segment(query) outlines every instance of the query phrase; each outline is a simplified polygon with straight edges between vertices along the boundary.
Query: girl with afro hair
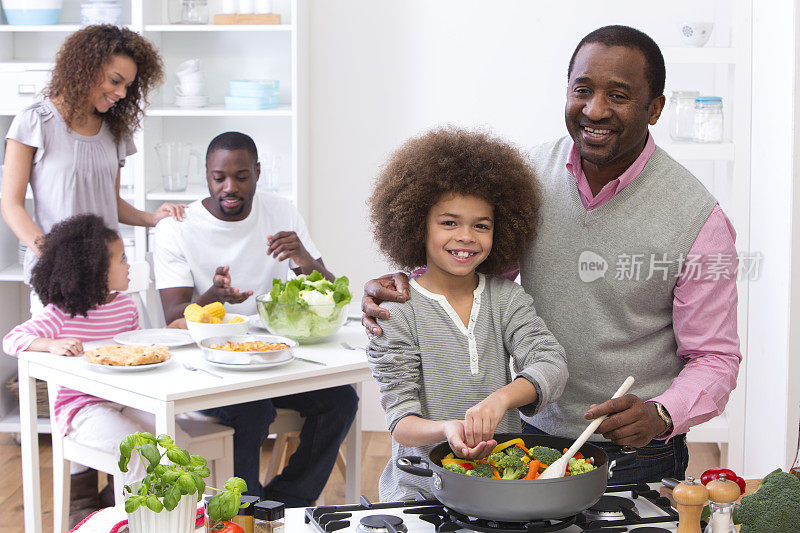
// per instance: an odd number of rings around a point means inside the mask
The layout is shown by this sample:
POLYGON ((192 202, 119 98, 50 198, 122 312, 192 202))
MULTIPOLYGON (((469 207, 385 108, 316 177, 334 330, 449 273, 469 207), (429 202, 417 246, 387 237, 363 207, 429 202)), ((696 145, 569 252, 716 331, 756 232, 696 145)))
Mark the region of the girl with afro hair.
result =
MULTIPOLYGON (((120 223, 138 226, 153 226, 167 215, 182 219, 184 205, 165 203, 153 213, 138 210, 120 197, 120 171, 128 157, 137 151, 131 139, 140 125, 150 93, 163 81, 163 65, 157 50, 148 40, 127 28, 108 25, 86 26, 67 37, 57 55, 50 82, 41 98, 18 114, 7 131, 1 205, 3 218, 18 238, 28 248, 24 263, 24 278, 27 283, 40 251, 37 244, 39 237, 50 230, 55 223, 78 213, 88 212, 101 216, 109 228, 117 229, 120 223), (29 184, 35 201, 33 217, 25 209, 25 195, 29 184)), ((40 309, 40 304, 32 292, 31 303, 32 313, 40 309)))
POLYGON ((379 480, 380 500, 413 500, 418 492, 433 498, 426 479, 403 473, 394 465, 399 456, 425 456, 441 441, 446 439, 457 456, 474 459, 487 457, 496 445, 495 433, 520 433, 520 410, 530 416, 560 396, 568 375, 564 351, 536 313, 531 297, 515 282, 497 277, 519 261, 534 231, 540 198, 533 170, 516 148, 488 134, 443 127, 408 141, 392 154, 379 176, 369 203, 374 236, 382 251, 398 266, 410 270, 425 266, 423 274, 410 281, 410 299, 405 303, 383 302, 388 317, 378 320, 384 335, 372 337, 367 350, 369 364, 380 389, 381 401, 393 439, 393 456, 379 480))
MULTIPOLYGON (((118 334, 139 328, 138 312, 134 300, 120 292, 127 289, 129 268, 120 235, 107 227, 98 215, 81 214, 58 223, 39 242, 41 257, 33 269, 31 284, 45 305, 44 309, 6 335, 3 340, 3 350, 13 357, 26 350, 48 352, 61 356, 76 357, 83 354, 83 342, 109 339, 118 334)), ((55 401, 55 429, 77 442, 118 454, 118 444, 125 435, 137 431, 149 431, 148 427, 137 420, 138 412, 77 391, 61 387, 55 401)), ((101 506, 96 472, 72 462, 70 519, 71 527, 101 506)), ((126 483, 138 480, 145 474, 138 461, 125 476, 126 483)), ((103 500, 104 506, 113 505, 113 494, 109 492, 103 500)))

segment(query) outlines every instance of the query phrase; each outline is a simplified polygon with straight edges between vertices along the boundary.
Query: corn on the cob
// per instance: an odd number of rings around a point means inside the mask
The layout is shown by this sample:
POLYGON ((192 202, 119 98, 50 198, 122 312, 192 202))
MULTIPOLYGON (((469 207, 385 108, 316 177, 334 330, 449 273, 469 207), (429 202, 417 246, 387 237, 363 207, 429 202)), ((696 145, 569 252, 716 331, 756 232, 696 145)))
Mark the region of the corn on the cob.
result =
POLYGON ((205 315, 203 316, 208 318, 207 322, 211 324, 221 324, 222 322, 221 318, 217 317, 207 317, 207 315, 205 315))
POLYGON ((202 307, 202 311, 207 314, 211 317, 222 319, 225 315, 225 310, 222 303, 218 302, 213 302, 202 307))
POLYGON ((203 308, 197 304, 193 303, 187 306, 184 311, 184 316, 188 321, 197 322, 203 322, 202 318, 204 314, 203 308))
POLYGON ((234 316, 234 317, 230 319, 228 323, 239 323, 244 322, 244 319, 242 317, 238 316, 234 316))

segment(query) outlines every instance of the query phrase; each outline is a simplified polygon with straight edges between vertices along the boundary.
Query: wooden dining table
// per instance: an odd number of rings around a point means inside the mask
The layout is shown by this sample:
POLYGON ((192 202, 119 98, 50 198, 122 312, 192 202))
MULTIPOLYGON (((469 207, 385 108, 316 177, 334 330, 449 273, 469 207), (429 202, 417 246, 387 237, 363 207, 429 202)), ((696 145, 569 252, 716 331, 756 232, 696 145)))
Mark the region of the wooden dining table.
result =
MULTIPOLYGON (((66 357, 40 352, 24 352, 20 354, 18 364, 21 429, 21 447, 25 532, 38 533, 42 532, 39 452, 37 431, 35 379, 50 382, 154 414, 156 434, 175 435, 175 416, 182 413, 350 384, 360 396, 362 382, 372 379, 363 348, 366 342, 363 326, 355 322, 344 326, 327 342, 299 346, 294 349, 296 356, 321 364, 295 359, 284 365, 255 370, 234 370, 212 366, 203 357, 202 351, 194 344, 170 349, 172 356, 168 364, 139 372, 126 371, 90 364, 82 357, 66 357), (183 367, 186 361, 192 366, 210 370, 223 377, 216 377, 183 367)), ((347 502, 357 502, 360 495, 362 410, 360 406, 346 439, 346 474, 345 495, 347 502)), ((109 342, 84 343, 87 350, 109 342)))

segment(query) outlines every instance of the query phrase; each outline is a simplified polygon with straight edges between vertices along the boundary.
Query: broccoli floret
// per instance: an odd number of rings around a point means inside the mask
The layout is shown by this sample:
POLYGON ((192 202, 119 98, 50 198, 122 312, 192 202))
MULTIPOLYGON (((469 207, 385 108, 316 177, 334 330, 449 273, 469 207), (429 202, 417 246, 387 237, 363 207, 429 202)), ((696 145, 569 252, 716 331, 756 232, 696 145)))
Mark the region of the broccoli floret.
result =
POLYGON ((555 449, 543 446, 536 446, 529 449, 528 454, 534 459, 539 460, 543 464, 550 465, 561 457, 562 453, 555 449))
POLYGON ((492 477, 494 469, 491 465, 480 463, 476 463, 473 469, 466 472, 467 475, 475 477, 490 478, 492 477))
POLYGON ((450 471, 462 474, 467 474, 467 470, 463 467, 460 465, 453 463, 447 463, 449 464, 445 464, 443 468, 450 471))
POLYGON ((519 479, 525 476, 527 472, 527 466, 523 460, 515 455, 506 455, 498 464, 498 468, 502 469, 501 479, 519 479))
POLYGON ((508 448, 505 451, 507 455, 514 455, 520 458, 526 457, 526 453, 520 448, 517 446, 512 446, 508 448))
POLYGON ((487 459, 487 461, 490 461, 496 463, 498 463, 507 455, 501 451, 491 454, 487 459))
POLYGON ((576 475, 584 473, 589 472, 595 469, 596 467, 589 463, 584 459, 579 459, 571 458, 568 462, 568 467, 571 475, 576 475))
POLYGON ((753 494, 743 497, 736 517, 742 524, 740 533, 790 533, 800 531, 800 480, 792 474, 783 472, 779 469, 764 477, 760 486, 753 494))

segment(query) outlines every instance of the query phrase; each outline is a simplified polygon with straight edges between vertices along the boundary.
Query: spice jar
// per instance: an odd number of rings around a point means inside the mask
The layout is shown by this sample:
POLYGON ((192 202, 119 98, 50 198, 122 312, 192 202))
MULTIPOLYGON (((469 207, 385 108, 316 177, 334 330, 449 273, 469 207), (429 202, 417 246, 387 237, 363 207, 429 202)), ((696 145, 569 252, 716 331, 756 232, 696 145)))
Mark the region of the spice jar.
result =
POLYGON ((701 533, 700 520, 702 510, 705 505, 708 498, 708 491, 705 486, 695 481, 693 477, 688 477, 687 480, 677 485, 673 490, 673 495, 679 515, 679 521, 677 533, 701 533))
POLYGON ((706 487, 709 493, 710 519, 707 527, 704 533, 737 533, 732 518, 732 513, 736 502, 741 494, 740 486, 735 482, 727 479, 726 473, 722 473, 718 478, 707 483, 706 487))
POLYGON ((181 24, 207 24, 209 20, 209 15, 208 0, 182 0, 181 17, 181 24))
POLYGON ((254 529, 255 533, 285 533, 284 519, 285 507, 283 503, 272 501, 261 501, 254 506, 254 529))
POLYGON ((692 141, 694 133, 695 98, 701 95, 698 91, 673 91, 670 98, 669 129, 669 133, 671 138, 676 141, 692 141))
POLYGON ((207 533, 211 533, 214 527, 216 526, 217 522, 211 520, 209 516, 208 511, 209 502, 213 495, 209 494, 203 496, 204 508, 205 512, 204 516, 205 532, 207 533))
POLYGON ((695 142, 708 143, 715 143, 722 142, 723 138, 723 128, 724 122, 723 117, 722 98, 713 96, 695 97, 695 107, 694 120, 693 139, 695 142))
POLYGON ((248 503, 247 507, 240 507, 236 516, 231 519, 231 522, 235 523, 242 527, 245 533, 254 533, 254 507, 260 500, 260 498, 255 496, 242 495, 240 499, 241 504, 248 503))

